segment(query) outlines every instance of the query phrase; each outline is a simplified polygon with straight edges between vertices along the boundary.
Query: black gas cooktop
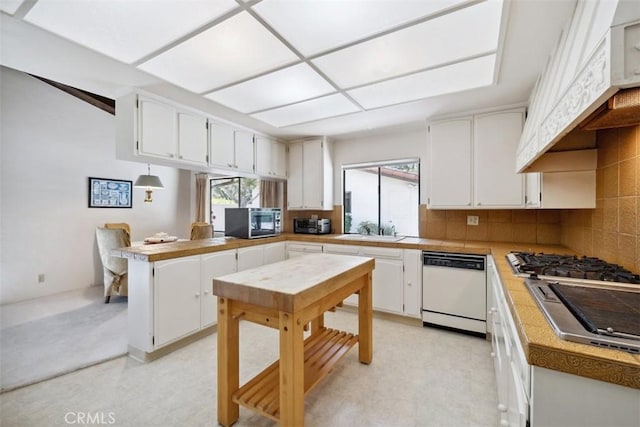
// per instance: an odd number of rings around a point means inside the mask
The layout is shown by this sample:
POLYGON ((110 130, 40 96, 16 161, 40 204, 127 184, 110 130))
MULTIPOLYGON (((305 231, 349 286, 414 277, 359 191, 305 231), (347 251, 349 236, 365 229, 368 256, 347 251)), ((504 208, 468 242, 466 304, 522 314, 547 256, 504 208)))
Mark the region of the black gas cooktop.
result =
POLYGON ((527 252, 511 252, 507 257, 516 273, 527 274, 533 274, 539 276, 613 282, 636 284, 640 284, 640 276, 616 264, 612 264, 595 257, 579 257, 572 255, 551 254, 527 252))

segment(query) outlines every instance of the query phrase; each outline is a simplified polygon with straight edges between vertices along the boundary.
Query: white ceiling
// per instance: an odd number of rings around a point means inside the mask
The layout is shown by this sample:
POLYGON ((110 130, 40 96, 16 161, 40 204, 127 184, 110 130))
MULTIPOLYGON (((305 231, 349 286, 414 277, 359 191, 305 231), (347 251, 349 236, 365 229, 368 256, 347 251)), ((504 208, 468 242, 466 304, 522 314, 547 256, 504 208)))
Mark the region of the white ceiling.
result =
POLYGON ((114 98, 134 86, 173 98, 258 131, 284 137, 322 134, 335 136, 346 135, 463 112, 525 103, 535 80, 575 5, 575 0, 484 0, 264 0, 260 1, 206 0, 181 1, 177 0, 53 0, 21 1, 0 0, 2 40, 1 64, 114 98))

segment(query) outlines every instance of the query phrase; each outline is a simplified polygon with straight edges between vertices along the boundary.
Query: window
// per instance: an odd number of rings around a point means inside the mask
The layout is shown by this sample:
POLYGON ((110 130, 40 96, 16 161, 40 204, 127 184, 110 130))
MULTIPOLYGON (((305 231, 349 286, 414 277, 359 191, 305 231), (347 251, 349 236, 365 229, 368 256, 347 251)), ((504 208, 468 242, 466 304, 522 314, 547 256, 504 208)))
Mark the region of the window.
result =
POLYGON ((218 178, 210 180, 210 189, 211 223, 216 231, 224 231, 224 220, 225 216, 224 211, 227 207, 237 208, 238 207, 260 207, 260 182, 258 178, 233 177, 234 178, 218 178))
POLYGON ((403 160, 348 166, 343 166, 343 179, 344 233, 392 235, 418 236, 419 220, 418 216, 419 202, 419 175, 420 165, 418 159, 403 160))

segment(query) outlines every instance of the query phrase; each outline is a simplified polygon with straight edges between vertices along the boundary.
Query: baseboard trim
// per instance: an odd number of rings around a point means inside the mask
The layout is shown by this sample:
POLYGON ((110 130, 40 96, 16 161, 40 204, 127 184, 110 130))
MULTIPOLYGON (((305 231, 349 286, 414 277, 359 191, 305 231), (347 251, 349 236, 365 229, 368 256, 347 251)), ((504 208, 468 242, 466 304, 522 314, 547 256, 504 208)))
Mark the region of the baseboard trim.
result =
POLYGON ((197 341, 216 332, 217 330, 217 324, 210 326, 195 333, 164 346, 153 352, 146 352, 137 348, 132 346, 128 346, 128 352, 130 357, 143 363, 150 362, 197 341))

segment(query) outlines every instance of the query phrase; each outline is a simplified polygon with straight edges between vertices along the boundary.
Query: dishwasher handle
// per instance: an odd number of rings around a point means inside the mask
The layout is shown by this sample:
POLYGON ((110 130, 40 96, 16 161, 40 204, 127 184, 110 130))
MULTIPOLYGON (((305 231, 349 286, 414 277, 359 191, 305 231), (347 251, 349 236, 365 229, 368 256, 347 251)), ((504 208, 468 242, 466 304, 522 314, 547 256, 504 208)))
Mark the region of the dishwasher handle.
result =
POLYGON ((485 267, 486 257, 481 255, 454 253, 423 251, 423 266, 430 266, 452 268, 466 269, 484 271, 485 267))

